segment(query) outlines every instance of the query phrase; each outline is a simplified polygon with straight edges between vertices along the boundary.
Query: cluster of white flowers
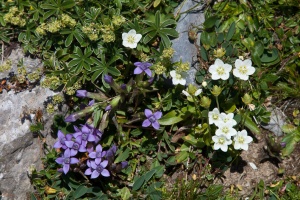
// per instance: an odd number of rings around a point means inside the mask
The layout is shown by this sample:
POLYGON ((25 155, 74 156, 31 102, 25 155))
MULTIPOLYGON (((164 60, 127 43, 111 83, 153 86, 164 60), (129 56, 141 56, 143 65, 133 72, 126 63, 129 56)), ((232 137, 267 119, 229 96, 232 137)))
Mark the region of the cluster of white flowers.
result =
MULTIPOLYGON (((249 59, 244 60, 238 59, 235 62, 235 67, 233 70, 233 75, 241 79, 242 80, 248 80, 250 75, 251 75, 255 72, 255 68, 252 65, 252 61, 249 59)), ((221 79, 223 80, 227 80, 232 69, 232 66, 228 64, 225 64, 222 60, 218 59, 216 59, 214 64, 209 67, 209 71, 212 75, 212 79, 215 80, 221 79)))
POLYGON ((234 115, 233 113, 225 114, 227 113, 222 113, 221 114, 217 107, 213 109, 213 110, 209 112, 208 117, 209 115, 209 124, 215 124, 218 128, 215 133, 215 136, 211 137, 214 142, 214 150, 216 150, 220 149, 226 153, 228 149, 228 145, 232 144, 234 140, 234 149, 238 150, 242 149, 244 150, 248 150, 248 147, 249 143, 253 141, 252 137, 248 136, 246 130, 238 131, 237 130, 233 128, 237 123, 234 119, 233 120, 234 115), (233 141, 232 140, 232 136, 233 138, 234 136, 233 141))

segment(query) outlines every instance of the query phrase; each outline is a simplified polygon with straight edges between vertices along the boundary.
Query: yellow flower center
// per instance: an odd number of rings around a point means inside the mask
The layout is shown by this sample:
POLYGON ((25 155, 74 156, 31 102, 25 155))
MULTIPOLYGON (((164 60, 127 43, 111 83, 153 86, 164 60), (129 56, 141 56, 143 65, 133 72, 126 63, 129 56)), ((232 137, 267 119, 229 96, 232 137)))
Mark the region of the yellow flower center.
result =
POLYGON ((227 134, 229 132, 229 128, 227 127, 223 127, 222 130, 223 133, 227 134))
POLYGON ((242 144, 243 142, 244 144, 244 138, 242 137, 238 137, 238 142, 242 144))
POLYGON ((242 66, 240 66, 238 70, 241 74, 246 74, 248 70, 246 66, 244 65, 242 66))
POLYGON ((218 143, 220 144, 224 144, 225 142, 224 138, 219 138, 218 143))
POLYGON ((216 120, 219 118, 219 115, 217 114, 213 114, 212 117, 215 121, 216 120))
POLYGON ((130 35, 129 35, 127 39, 128 43, 134 44, 135 43, 135 39, 134 36, 130 35))
POLYGON ((176 79, 181 79, 182 78, 181 74, 176 74, 176 79))
POLYGON ((223 67, 221 66, 219 66, 216 71, 217 71, 218 75, 221 75, 225 74, 225 71, 223 67))

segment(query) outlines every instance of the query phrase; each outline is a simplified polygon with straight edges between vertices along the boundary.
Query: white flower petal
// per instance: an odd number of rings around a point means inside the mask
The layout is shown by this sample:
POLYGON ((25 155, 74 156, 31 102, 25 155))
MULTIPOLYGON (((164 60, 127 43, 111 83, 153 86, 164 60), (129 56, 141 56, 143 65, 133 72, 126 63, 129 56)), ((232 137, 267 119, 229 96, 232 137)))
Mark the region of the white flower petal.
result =
POLYGON ((202 89, 198 89, 195 93, 194 95, 197 96, 201 94, 202 93, 202 89))

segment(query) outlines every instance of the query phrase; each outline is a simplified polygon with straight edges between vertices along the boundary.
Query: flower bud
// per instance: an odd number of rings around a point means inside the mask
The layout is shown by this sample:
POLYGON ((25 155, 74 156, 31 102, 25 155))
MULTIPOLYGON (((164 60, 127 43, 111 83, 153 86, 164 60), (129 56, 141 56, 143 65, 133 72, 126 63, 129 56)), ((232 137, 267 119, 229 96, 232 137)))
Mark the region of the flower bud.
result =
POLYGON ((110 103, 113 109, 114 108, 118 105, 118 104, 121 98, 120 96, 117 96, 113 99, 112 99, 111 103, 110 103))
POLYGON ((79 97, 87 97, 87 91, 85 90, 77 90, 76 92, 76 96, 79 97))
POLYGON ((108 75, 107 73, 105 76, 104 74, 104 81, 109 84, 112 84, 113 81, 112 76, 108 75))
POLYGON ((211 101, 208 97, 204 96, 203 96, 200 101, 200 105, 205 108, 209 108, 211 103, 211 101))
POLYGON ((206 87, 207 86, 207 82, 205 81, 203 81, 202 84, 203 87, 206 87))
POLYGON ((244 93, 246 94, 242 97, 242 101, 247 105, 251 104, 251 103, 253 99, 248 93, 244 93))
POLYGON ((52 194, 56 193, 56 190, 55 189, 50 187, 46 185, 45 188, 45 193, 48 194, 52 194))
POLYGON ((216 97, 219 96, 223 89, 223 88, 220 87, 216 85, 214 85, 212 91, 211 89, 211 93, 216 97))

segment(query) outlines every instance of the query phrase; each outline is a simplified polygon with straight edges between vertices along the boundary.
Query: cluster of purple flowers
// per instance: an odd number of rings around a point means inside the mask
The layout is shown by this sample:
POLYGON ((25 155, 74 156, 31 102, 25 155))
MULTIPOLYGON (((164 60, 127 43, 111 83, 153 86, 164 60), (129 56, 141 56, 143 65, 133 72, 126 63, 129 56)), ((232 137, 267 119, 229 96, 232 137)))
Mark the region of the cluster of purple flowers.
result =
MULTIPOLYGON (((58 170, 67 174, 70 169, 70 165, 80 163, 79 159, 75 157, 79 157, 82 155, 88 154, 89 158, 86 162, 87 168, 84 173, 86 175, 91 175, 91 179, 97 178, 101 175, 105 177, 109 177, 110 173, 107 168, 109 163, 108 160, 112 160, 118 148, 114 144, 108 151, 103 151, 102 146, 98 144, 102 136, 102 132, 95 128, 89 125, 85 124, 80 127, 74 126, 75 133, 69 134, 64 135, 59 129, 58 134, 58 141, 54 144, 54 148, 59 148, 63 151, 61 157, 57 158, 56 162, 63 165, 63 168, 58 170), (83 152, 85 154, 79 154, 83 152), (95 145, 97 147, 94 149, 95 145)), ((122 164, 123 168, 127 167, 128 164, 125 160, 122 164)))

